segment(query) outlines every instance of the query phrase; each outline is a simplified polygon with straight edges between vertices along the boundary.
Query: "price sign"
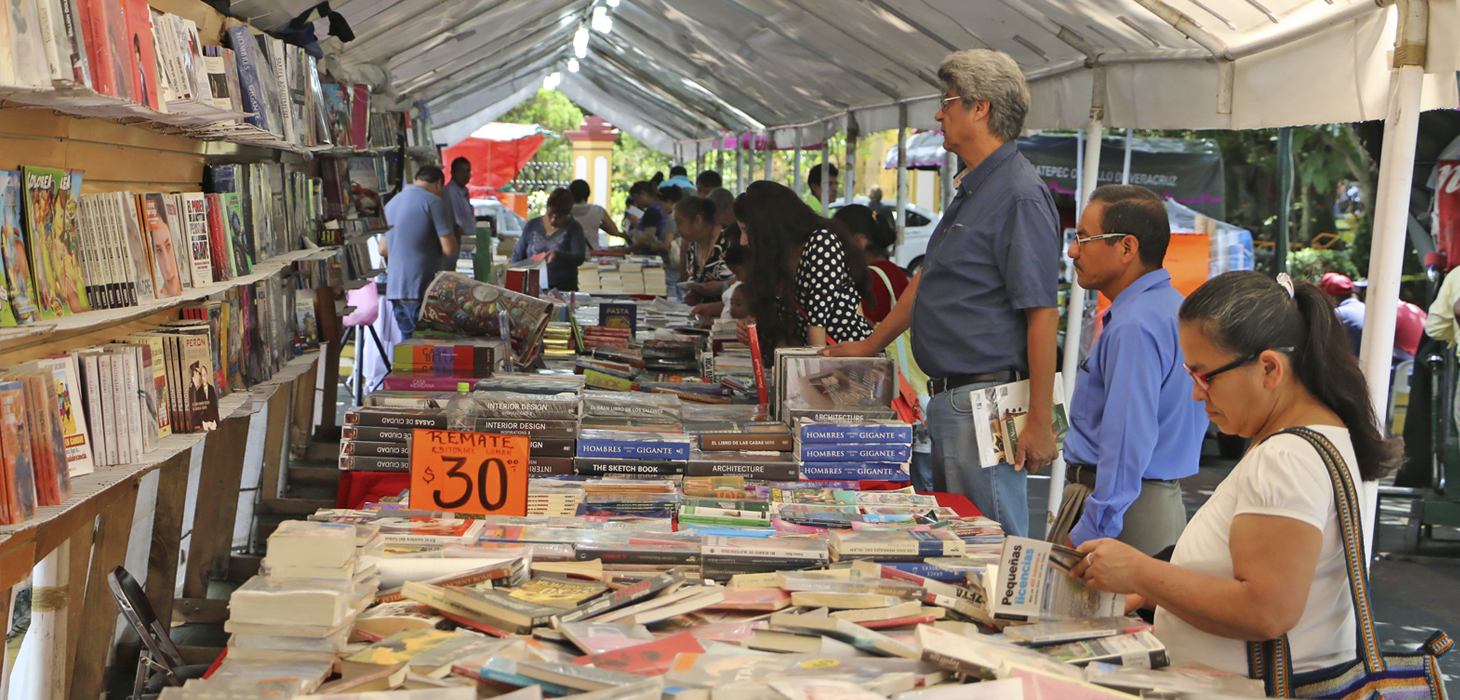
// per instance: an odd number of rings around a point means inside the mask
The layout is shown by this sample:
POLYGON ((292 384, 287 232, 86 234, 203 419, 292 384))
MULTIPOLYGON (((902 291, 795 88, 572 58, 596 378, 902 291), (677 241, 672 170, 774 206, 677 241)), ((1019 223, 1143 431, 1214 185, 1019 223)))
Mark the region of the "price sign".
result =
POLYGON ((440 430, 415 429, 413 433, 410 468, 410 509, 476 514, 526 516, 527 510, 529 437, 440 430))

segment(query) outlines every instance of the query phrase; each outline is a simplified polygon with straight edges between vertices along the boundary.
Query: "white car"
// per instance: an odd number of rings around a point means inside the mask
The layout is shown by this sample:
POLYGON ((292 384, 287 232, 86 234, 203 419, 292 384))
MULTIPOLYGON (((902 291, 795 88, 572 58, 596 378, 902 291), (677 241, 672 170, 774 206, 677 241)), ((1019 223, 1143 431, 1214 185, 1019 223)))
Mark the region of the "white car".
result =
MULTIPOLYGON (((907 271, 910 276, 914 275, 922 265, 928 241, 941 218, 939 214, 908 203, 907 208, 907 226, 904 233, 904 243, 896 248, 892 260, 907 271)), ((855 197, 853 203, 866 206, 870 201, 865 197, 855 197)), ((834 203, 829 206, 832 214, 844 204, 834 203)), ((883 202, 895 208, 895 203, 884 199, 883 202)))

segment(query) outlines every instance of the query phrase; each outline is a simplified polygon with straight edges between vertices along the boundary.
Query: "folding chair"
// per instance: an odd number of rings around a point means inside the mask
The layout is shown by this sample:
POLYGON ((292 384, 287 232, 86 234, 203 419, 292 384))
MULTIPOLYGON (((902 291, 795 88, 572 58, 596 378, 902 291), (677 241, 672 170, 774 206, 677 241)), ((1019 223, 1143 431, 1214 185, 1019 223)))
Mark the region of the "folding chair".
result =
POLYGON ((374 325, 380 313, 380 295, 376 284, 372 282, 360 288, 348 291, 347 304, 354 307, 354 311, 343 319, 342 323, 348 335, 353 333, 355 346, 354 368, 348 381, 353 393, 356 407, 363 404, 363 398, 368 391, 364 383, 363 370, 363 342, 362 329, 368 333, 388 370, 390 366, 390 357, 381 339, 375 330, 374 325))
POLYGON ((148 600, 143 589, 124 567, 118 566, 108 574, 108 583, 119 609, 144 644, 138 663, 130 700, 147 700, 156 697, 164 687, 179 687, 188 679, 201 677, 209 668, 209 664, 185 665, 180 652, 171 639, 168 630, 157 617, 148 600))

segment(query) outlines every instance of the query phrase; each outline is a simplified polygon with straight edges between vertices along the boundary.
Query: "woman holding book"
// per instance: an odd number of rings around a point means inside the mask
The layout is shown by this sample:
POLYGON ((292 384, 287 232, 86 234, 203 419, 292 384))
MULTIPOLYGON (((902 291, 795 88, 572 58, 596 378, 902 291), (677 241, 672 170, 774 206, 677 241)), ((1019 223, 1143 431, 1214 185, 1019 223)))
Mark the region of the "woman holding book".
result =
MULTIPOLYGON (((734 210, 754 273, 744 283, 762 351, 768 355, 777 347, 853 342, 867 338, 873 330, 860 308, 867 282, 866 257, 842 223, 820 217, 790 189, 772 181, 756 181, 735 199, 734 210)), ((743 320, 740 335, 745 336, 743 320)))
POLYGON ((1356 656, 1355 613, 1333 480, 1347 474, 1359 505, 1351 521, 1362 526, 1350 544, 1357 547, 1357 561, 1368 562, 1365 549, 1374 525, 1374 482, 1396 466, 1400 446, 1380 433, 1361 372, 1328 296, 1308 282, 1292 282, 1283 274, 1275 281, 1255 272, 1232 272, 1212 279, 1193 292, 1179 310, 1179 341, 1194 385, 1193 393, 1222 432, 1253 438, 1251 448, 1185 528, 1168 562, 1149 557, 1113 539, 1092 540, 1078 547, 1087 557, 1072 571, 1094 589, 1128 594, 1137 605, 1156 608, 1156 635, 1165 643, 1173 662, 1197 661, 1230 672, 1249 675, 1249 643, 1287 637, 1293 670, 1299 674, 1353 661, 1356 656))
POLYGON ((683 267, 686 272, 684 281, 693 284, 686 297, 686 302, 694 305, 694 313, 703 318, 718 317, 723 309, 720 299, 726 280, 734 275, 724 263, 724 254, 729 245, 728 235, 717 222, 717 207, 711 200, 688 194, 674 205, 672 217, 677 231, 685 245, 683 267))
POLYGON ((574 197, 566 188, 557 188, 548 197, 544 215, 527 222, 511 257, 511 264, 529 259, 542 260, 546 267, 549 287, 562 291, 576 291, 578 287, 578 268, 583 262, 587 254, 582 226, 573 217, 574 197))

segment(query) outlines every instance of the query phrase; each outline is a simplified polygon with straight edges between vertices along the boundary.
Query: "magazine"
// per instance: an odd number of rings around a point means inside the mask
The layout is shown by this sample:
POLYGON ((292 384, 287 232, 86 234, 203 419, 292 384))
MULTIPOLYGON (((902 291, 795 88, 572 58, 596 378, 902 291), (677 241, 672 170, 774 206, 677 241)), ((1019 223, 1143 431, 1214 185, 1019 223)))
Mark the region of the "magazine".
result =
POLYGON ((22 177, 20 171, 0 171, 0 246, 3 250, 6 295, 18 324, 29 324, 41 319, 36 303, 36 289, 31 273, 30 257, 25 241, 22 223, 22 177))
POLYGON ((504 313, 509 321, 509 333, 516 347, 519 361, 538 343, 553 313, 554 304, 541 299, 513 292, 504 288, 479 282, 466 275, 450 272, 439 273, 426 291, 419 317, 420 327, 470 334, 496 336, 501 333, 500 319, 504 313))
POLYGON ((62 170, 27 166, 23 170, 23 194, 28 251, 32 267, 38 311, 42 319, 50 319, 90 310, 85 300, 84 285, 74 250, 65 244, 67 218, 64 214, 65 201, 69 201, 70 181, 62 170), (63 200, 62 191, 67 193, 63 200))
MULTIPOLYGON (((1003 463, 1013 463, 1017 452, 1018 435, 1025 425, 1029 407, 1029 380, 1020 381, 974 390, 971 395, 971 405, 978 443, 978 456, 981 466, 987 468, 1003 463)), ((1062 450, 1064 438, 1069 426, 1061 372, 1056 374, 1054 380, 1053 423, 1057 449, 1062 450)))
POLYGON ((1125 595, 1092 591, 1069 573, 1085 556, 1074 549, 1034 539, 1011 536, 1005 539, 996 577, 990 582, 989 601, 990 610, 996 619, 1024 622, 1042 620, 1057 620, 1120 616, 1124 614, 1125 595))

